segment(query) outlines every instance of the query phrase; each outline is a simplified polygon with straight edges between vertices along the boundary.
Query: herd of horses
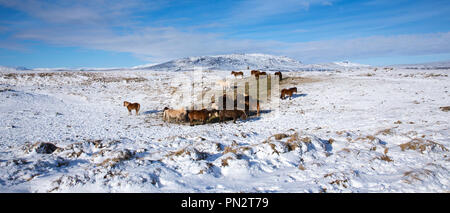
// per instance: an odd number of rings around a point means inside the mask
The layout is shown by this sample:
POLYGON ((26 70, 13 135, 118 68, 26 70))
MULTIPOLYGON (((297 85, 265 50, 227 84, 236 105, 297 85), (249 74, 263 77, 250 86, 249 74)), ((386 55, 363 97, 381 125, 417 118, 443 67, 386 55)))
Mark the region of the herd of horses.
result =
MULTIPOLYGON (((245 110, 237 109, 237 100, 234 100, 234 109, 225 109, 227 98, 225 93, 219 100, 221 100, 220 106, 224 106, 220 110, 215 103, 212 104, 216 106, 211 109, 191 110, 186 110, 185 108, 175 109, 171 109, 166 106, 163 110, 163 121, 169 121, 184 122, 188 121, 192 127, 196 121, 205 124, 210 118, 214 117, 219 118, 219 122, 224 122, 225 119, 232 119, 234 124, 238 118, 242 120, 246 120, 251 112, 250 99, 252 98, 247 95, 244 98, 245 110)), ((281 90, 280 99, 285 99, 288 95, 290 100, 294 93, 297 93, 297 87, 290 88, 286 88, 281 90)), ((128 110, 131 115, 132 110, 135 110, 137 116, 140 108, 140 103, 132 103, 125 101, 124 105, 128 110)), ((251 75, 255 77, 259 81, 260 76, 265 76, 269 75, 265 72, 257 70, 251 70, 251 75)), ((236 77, 240 76, 244 78, 244 73, 241 71, 233 71, 230 73, 236 77)), ((260 112, 260 107, 259 100, 256 100, 256 113, 258 117, 260 112)), ((280 82, 282 79, 282 74, 279 70, 273 74, 279 77, 280 82)))
MULTIPOLYGON (((171 109, 166 106, 163 110, 163 121, 169 121, 184 122, 188 121, 192 127, 196 121, 205 124, 209 119, 214 117, 219 118, 219 122, 223 122, 227 119, 233 119, 234 124, 238 118, 242 120, 246 120, 251 112, 249 100, 249 96, 245 96, 245 108, 242 110, 236 108, 237 100, 235 100, 235 109, 225 109, 227 99, 229 101, 231 100, 226 98, 226 94, 224 94, 220 105, 224 108, 220 109, 216 107, 209 109, 204 108, 200 110, 186 110, 185 108, 175 109, 171 109)), ((257 113, 259 116, 259 101, 257 104, 257 113)))
MULTIPOLYGON (((267 76, 267 73, 262 71, 256 70, 251 70, 251 75, 256 77, 256 79, 259 79, 260 76, 267 76)), ((241 76, 243 77, 244 75, 245 74, 241 71, 233 71, 230 73, 236 77, 241 76)), ((280 71, 278 71, 274 73, 274 75, 279 76, 279 80, 281 81, 282 79, 282 75, 280 71)))

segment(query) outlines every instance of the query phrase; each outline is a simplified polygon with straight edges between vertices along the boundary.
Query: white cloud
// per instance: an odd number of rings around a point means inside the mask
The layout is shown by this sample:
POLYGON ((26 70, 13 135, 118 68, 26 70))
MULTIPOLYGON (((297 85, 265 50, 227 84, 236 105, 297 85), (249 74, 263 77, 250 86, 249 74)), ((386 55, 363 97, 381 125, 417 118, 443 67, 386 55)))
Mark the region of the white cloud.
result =
MULTIPOLYGON (((55 45, 80 47, 111 51, 131 53, 140 58, 153 62, 159 62, 180 57, 206 55, 234 53, 257 52, 290 56, 305 62, 324 62, 332 60, 336 60, 394 55, 410 55, 450 53, 450 32, 438 33, 389 36, 376 36, 347 39, 326 40, 307 42, 284 42, 272 40, 226 39, 221 34, 201 33, 194 30, 185 31, 172 27, 156 28, 136 23, 130 15, 132 9, 156 8, 163 7, 164 3, 160 4, 154 3, 150 5, 138 0, 129 1, 125 6, 119 2, 110 1, 106 4, 99 0, 74 3, 64 0, 55 5, 44 2, 26 1, 19 4, 15 1, 8 1, 0 0, 0 4, 8 6, 23 11, 40 20, 41 25, 37 25, 32 21, 16 29, 12 37, 7 39, 8 43, 0 41, 0 47, 14 48, 12 40, 36 40, 55 45), (124 27, 125 30, 118 32, 115 27, 124 27)), ((259 16, 274 15, 288 11, 294 11, 307 8, 311 4, 319 3, 323 4, 327 1, 289 1, 270 10, 270 2, 266 5, 258 1, 246 1, 242 4, 255 5, 251 13, 259 16)), ((297 32, 301 32, 304 30, 299 28, 297 32)))
POLYGON ((83 0, 79 1, 69 0, 47 1, 25 0, 18 1, 0 0, 0 5, 14 9, 25 13, 30 16, 38 19, 50 24, 69 24, 84 25, 88 24, 95 25, 106 25, 110 26, 124 22, 128 24, 130 20, 131 13, 141 11, 150 11, 158 9, 169 3, 168 1, 160 0, 149 1, 141 0, 128 0, 125 2, 118 0, 83 0))
POLYGON ((285 0, 281 1, 267 0, 246 0, 236 4, 230 14, 230 18, 236 21, 248 21, 249 19, 258 20, 268 17, 283 14, 287 14, 295 12, 300 12, 305 11, 309 9, 311 5, 315 5, 332 6, 332 0, 285 0))
POLYGON ((414 34, 406 35, 384 36, 375 36, 341 40, 332 40, 308 42, 293 43, 279 52, 282 53, 300 58, 302 58, 307 61, 312 61, 316 62, 321 61, 338 60, 348 58, 357 58, 362 59, 370 57, 379 56, 417 55, 448 53, 450 52, 450 32, 446 32, 444 33, 414 34))

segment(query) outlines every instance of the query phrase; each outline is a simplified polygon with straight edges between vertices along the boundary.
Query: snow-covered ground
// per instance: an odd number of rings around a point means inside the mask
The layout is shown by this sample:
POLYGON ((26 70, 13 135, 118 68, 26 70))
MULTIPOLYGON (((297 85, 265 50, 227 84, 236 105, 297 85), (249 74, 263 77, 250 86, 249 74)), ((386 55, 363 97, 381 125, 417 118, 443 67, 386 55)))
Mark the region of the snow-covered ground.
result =
MULTIPOLYGON (((450 113, 439 107, 450 106, 450 82, 448 70, 376 69, 368 67, 347 68, 334 71, 310 71, 284 72, 281 88, 296 86, 300 92, 291 100, 282 100, 278 113, 271 111, 243 121, 190 126, 186 124, 167 123, 162 120, 162 109, 171 104, 172 95, 177 89, 171 82, 187 73, 143 70, 93 71, 26 71, 2 70, 0 74, 0 192, 448 192, 450 188, 450 129, 450 113), (141 115, 130 115, 123 104, 124 100, 141 103, 141 115), (57 149, 52 154, 40 154, 39 146, 46 142, 56 145, 57 149)), ((221 76, 229 76, 229 71, 207 71, 206 80, 221 76)), ((243 70, 246 76, 250 75, 248 70, 243 70)))

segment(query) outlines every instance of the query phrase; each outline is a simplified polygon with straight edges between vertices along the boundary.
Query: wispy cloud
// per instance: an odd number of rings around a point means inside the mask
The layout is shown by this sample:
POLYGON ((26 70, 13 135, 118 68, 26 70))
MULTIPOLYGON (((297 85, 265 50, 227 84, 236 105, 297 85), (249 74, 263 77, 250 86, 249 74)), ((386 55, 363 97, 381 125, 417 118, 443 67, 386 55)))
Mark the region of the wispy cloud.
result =
POLYGON ((307 61, 320 62, 349 58, 358 59, 362 59, 375 56, 418 55, 447 53, 450 52, 450 32, 444 33, 418 34, 406 35, 384 36, 374 36, 351 39, 345 39, 307 42, 293 43, 288 45, 283 49, 281 49, 280 53, 294 56, 307 61))
POLYGON ((266 18, 282 14, 287 14, 297 12, 303 12, 308 10, 312 5, 316 5, 331 6, 333 0, 286 0, 282 1, 264 0, 245 0, 234 5, 234 9, 229 14, 231 20, 237 21, 260 21, 266 18))
POLYGON ((123 26, 131 24, 133 20, 133 14, 144 11, 148 12, 154 10, 160 9, 169 4, 171 1, 156 0, 152 1, 138 0, 129 0, 125 3, 119 0, 84 0, 80 1, 66 0, 51 1, 25 0, 18 1, 0 0, 0 5, 2 6, 11 8, 24 13, 31 17, 48 25, 65 25, 69 24, 91 26, 109 26, 121 25, 123 26))
POLYGON ((73 45, 111 51, 132 53, 141 58, 158 62, 179 57, 242 52, 261 52, 286 55, 308 62, 317 62, 347 58, 362 58, 380 55, 414 55, 450 52, 450 32, 443 33, 387 36, 375 36, 350 39, 328 40, 308 42, 292 42, 244 40, 224 39, 218 34, 204 34, 188 32, 183 32, 173 28, 144 28, 138 32, 121 35, 102 30, 85 32, 69 35, 48 32, 44 30, 28 32, 24 31, 17 36, 24 39, 40 40, 59 45, 73 45))
MULTIPOLYGON (((383 29, 391 27, 410 27, 408 24, 423 20, 441 16, 446 16, 450 11, 450 7, 437 3, 430 5, 421 5, 421 10, 418 12, 418 5, 406 5, 383 10, 374 10, 367 12, 361 13, 358 8, 346 8, 345 13, 340 16, 327 17, 326 19, 305 20, 302 24, 312 31, 318 32, 319 31, 327 32, 345 31, 352 36, 352 31, 358 33, 363 32, 376 33, 383 29)), ((385 1, 380 2, 376 1, 376 4, 380 4, 385 1)))
POLYGON ((297 33, 303 33, 308 32, 311 30, 303 29, 294 29, 296 30, 292 30, 292 32, 297 33))

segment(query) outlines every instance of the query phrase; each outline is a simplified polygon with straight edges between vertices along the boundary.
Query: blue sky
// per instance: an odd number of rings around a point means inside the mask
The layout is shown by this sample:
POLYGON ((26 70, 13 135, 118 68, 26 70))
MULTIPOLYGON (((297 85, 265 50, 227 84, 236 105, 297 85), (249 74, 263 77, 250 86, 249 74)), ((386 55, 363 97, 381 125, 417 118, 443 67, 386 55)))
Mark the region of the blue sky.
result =
POLYGON ((160 0, 149 1, 137 0, 122 1, 114 0, 79 0, 40 1, 26 0, 18 1, 0 0, 0 65, 9 66, 42 67, 126 67, 150 63, 157 63, 182 57, 236 53, 262 53, 288 56, 306 63, 317 63, 346 60, 363 63, 377 65, 432 62, 430 61, 450 60, 450 1, 446 0, 441 1, 381 0, 361 1, 339 0, 261 0, 209 1, 191 0, 182 1, 160 0))

